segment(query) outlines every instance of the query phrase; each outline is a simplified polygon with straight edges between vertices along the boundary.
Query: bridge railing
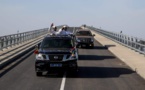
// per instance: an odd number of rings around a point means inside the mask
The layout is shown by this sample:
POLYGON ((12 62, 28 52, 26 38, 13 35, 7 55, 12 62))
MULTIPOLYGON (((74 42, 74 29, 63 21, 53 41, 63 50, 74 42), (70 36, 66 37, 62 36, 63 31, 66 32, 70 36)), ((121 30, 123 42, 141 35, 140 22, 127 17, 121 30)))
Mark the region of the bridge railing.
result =
POLYGON ((121 44, 138 52, 145 55, 145 40, 135 37, 126 35, 121 33, 117 33, 104 30, 93 27, 87 26, 87 28, 88 28, 95 31, 104 36, 108 38, 121 44))
POLYGON ((15 34, 3 36, 0 36, 0 50, 7 49, 9 47, 10 47, 21 44, 22 43, 35 38, 45 34, 48 32, 48 28, 44 28, 46 29, 35 30, 27 32, 26 32, 15 34))

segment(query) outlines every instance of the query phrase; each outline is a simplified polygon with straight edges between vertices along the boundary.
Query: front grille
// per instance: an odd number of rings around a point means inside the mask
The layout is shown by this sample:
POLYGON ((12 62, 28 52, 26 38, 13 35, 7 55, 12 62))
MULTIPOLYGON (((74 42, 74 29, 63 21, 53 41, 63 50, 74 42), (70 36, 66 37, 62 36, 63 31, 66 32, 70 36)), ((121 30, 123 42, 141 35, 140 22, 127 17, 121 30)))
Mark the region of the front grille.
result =
POLYGON ((82 37, 81 42, 87 43, 91 42, 91 38, 83 38, 82 37))
POLYGON ((63 56, 65 55, 49 55, 49 60, 52 61, 62 61, 63 60, 63 56))

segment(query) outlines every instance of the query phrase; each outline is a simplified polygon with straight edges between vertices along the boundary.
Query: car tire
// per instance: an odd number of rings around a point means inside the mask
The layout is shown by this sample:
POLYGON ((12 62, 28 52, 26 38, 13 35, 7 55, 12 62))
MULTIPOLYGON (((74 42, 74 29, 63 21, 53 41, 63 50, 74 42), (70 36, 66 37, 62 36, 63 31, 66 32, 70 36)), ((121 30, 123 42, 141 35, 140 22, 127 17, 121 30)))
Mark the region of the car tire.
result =
POLYGON ((36 72, 36 76, 42 76, 42 72, 36 72))
POLYGON ((79 48, 80 46, 81 45, 76 45, 76 48, 79 48))
POLYGON ((95 48, 93 47, 95 46, 90 46, 91 49, 95 48))
POLYGON ((72 77, 77 77, 78 75, 78 69, 72 69, 74 70, 69 70, 68 73, 69 76, 72 77))
POLYGON ((89 47, 93 49, 94 48, 94 44, 91 46, 89 47))

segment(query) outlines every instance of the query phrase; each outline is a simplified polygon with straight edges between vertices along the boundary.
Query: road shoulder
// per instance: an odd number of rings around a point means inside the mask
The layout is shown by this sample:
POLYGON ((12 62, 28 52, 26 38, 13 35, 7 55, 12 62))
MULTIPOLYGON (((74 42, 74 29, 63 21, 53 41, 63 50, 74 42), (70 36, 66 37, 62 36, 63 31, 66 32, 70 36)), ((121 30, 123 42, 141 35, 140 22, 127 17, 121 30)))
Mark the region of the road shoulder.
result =
POLYGON ((102 36, 99 34, 93 31, 91 32, 97 36, 93 37, 104 46, 108 47, 109 52, 110 51, 116 56, 130 67, 131 67, 132 70, 137 72, 139 75, 145 79, 145 71, 144 73, 145 67, 145 57, 142 53, 141 55, 140 53, 130 49, 122 45, 107 38, 102 36))

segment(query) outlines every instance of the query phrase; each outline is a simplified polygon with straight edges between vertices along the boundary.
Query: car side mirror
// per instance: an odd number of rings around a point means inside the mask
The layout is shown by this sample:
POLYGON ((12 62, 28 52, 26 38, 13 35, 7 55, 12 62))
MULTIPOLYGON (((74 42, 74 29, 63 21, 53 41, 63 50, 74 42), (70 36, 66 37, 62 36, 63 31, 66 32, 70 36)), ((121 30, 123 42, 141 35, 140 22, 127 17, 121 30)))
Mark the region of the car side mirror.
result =
POLYGON ((42 43, 37 44, 39 45, 35 45, 35 49, 39 49, 40 48, 40 44, 42 43))
POLYGON ((95 34, 92 35, 95 36, 95 34))
POLYGON ((38 45, 35 45, 35 49, 38 49, 39 48, 38 45))

